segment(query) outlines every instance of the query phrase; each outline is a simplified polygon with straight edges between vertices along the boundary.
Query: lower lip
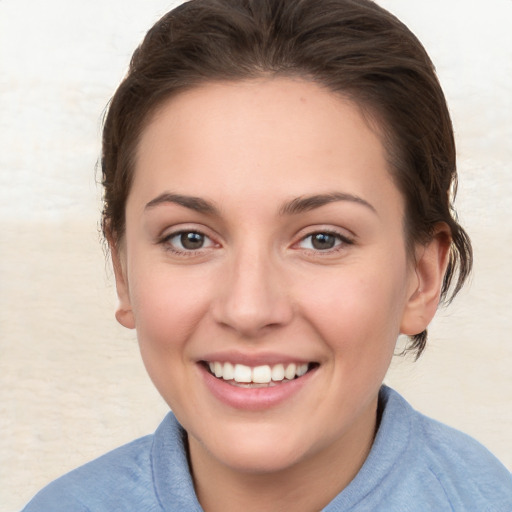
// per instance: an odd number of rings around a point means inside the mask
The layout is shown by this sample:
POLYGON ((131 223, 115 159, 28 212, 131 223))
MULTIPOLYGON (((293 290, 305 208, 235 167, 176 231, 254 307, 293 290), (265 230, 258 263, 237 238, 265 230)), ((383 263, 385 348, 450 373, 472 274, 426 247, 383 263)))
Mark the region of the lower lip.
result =
POLYGON ((291 398, 299 392, 310 380, 314 373, 316 373, 316 368, 311 370, 301 377, 270 387, 251 388, 239 387, 221 379, 216 378, 200 363, 199 367, 205 381, 206 385, 213 396, 226 405, 236 409, 252 411, 257 411, 272 408, 291 398))

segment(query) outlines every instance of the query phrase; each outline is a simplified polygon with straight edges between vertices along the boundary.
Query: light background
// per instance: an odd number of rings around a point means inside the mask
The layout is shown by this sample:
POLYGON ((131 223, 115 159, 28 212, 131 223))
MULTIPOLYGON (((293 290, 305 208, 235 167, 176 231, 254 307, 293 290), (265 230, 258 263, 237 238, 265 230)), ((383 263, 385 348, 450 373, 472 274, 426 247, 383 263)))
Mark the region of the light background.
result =
MULTIPOLYGON (((92 0, 85 2, 64 0, 0 0, 0 512, 16 511, 44 484, 65 472, 121 444, 153 431, 167 410, 142 368, 134 335, 116 324, 113 315, 115 303, 113 281, 100 246, 98 230, 100 188, 95 183, 95 164, 100 151, 101 112, 125 72, 130 55, 151 24, 176 3, 160 0, 92 0)), ((397 14, 419 36, 434 59, 451 108, 458 142, 460 182, 458 205, 461 220, 473 237, 476 263, 473 282, 449 309, 440 312, 432 327, 429 349, 418 363, 396 358, 387 380, 421 411, 465 431, 481 441, 512 469, 512 289, 512 173, 512 0, 381 0, 380 4, 397 14)))

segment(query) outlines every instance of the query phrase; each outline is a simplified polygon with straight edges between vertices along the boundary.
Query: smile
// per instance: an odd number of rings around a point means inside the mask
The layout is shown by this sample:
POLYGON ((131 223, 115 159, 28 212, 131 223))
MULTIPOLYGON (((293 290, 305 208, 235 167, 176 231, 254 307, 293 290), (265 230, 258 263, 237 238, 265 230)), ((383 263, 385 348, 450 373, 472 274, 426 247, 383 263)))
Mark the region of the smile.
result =
POLYGON ((217 400, 231 408, 241 411, 260 411, 272 408, 290 399, 304 388, 309 390, 320 366, 318 362, 291 361, 281 360, 271 354, 263 360, 263 356, 253 358, 254 363, 246 359, 252 359, 242 355, 230 360, 225 355, 220 359, 213 355, 198 362, 207 388, 217 400), (246 364, 241 364, 244 358, 246 364))
POLYGON ((295 363, 268 365, 263 365, 252 367, 241 364, 235 364, 228 362, 208 362, 207 366, 211 374, 220 379, 227 381, 236 386, 237 385, 254 387, 259 386, 273 386, 279 383, 287 382, 304 376, 316 363, 294 364, 295 363))

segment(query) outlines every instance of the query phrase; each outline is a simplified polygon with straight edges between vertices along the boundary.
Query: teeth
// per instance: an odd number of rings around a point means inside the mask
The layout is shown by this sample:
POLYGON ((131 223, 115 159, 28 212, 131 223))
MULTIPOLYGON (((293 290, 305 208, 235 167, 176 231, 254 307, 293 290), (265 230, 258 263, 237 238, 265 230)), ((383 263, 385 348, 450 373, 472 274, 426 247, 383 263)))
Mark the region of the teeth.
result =
POLYGON ((285 378, 290 380, 294 378, 296 373, 296 365, 292 363, 290 365, 289 363, 285 370, 285 378))
POLYGON ((292 380, 296 377, 302 377, 308 370, 308 364, 297 365, 292 363, 286 365, 282 364, 277 364, 272 366, 266 365, 257 366, 252 368, 248 366, 240 364, 213 362, 209 362, 208 365, 211 372, 218 378, 229 381, 233 380, 238 383, 269 384, 273 382, 280 382, 284 380, 292 380))
POLYGON ((297 367, 296 375, 299 377, 303 376, 306 372, 307 373, 308 368, 308 364, 304 364, 297 367))
MULTIPOLYGON (((252 380, 252 371, 250 367, 240 364, 236 364, 234 368, 234 377, 233 377, 236 382, 245 383, 250 383, 252 380)), ((227 380, 225 375, 222 377, 227 380)), ((230 363, 225 363, 228 364, 230 363)))
POLYGON ((272 381, 282 381, 284 378, 285 374, 284 365, 282 364, 278 364, 274 366, 273 365, 271 372, 271 377, 272 381))
POLYGON ((270 366, 266 365, 264 366, 260 366, 253 368, 252 373, 252 378, 251 380, 255 383, 269 383, 272 379, 272 374, 270 366))
POLYGON ((230 363, 224 363, 221 377, 225 380, 233 380, 235 375, 234 366, 230 363))

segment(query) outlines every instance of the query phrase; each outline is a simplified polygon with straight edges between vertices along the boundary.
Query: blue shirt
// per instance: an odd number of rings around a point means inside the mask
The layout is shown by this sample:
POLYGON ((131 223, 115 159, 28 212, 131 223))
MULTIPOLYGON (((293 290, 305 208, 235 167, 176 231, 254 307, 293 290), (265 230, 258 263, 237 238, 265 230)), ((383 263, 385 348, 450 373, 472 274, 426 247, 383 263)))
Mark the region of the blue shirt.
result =
MULTIPOLYGON (((512 512, 512 475, 496 458, 475 440, 416 412, 401 396, 383 385, 379 399, 383 412, 378 432, 368 458, 354 479, 323 511, 329 512, 512 512)), ((42 490, 21 512, 202 512, 195 494, 186 455, 186 434, 173 414, 169 413, 153 435, 147 436, 119 448, 65 475, 42 490)))

